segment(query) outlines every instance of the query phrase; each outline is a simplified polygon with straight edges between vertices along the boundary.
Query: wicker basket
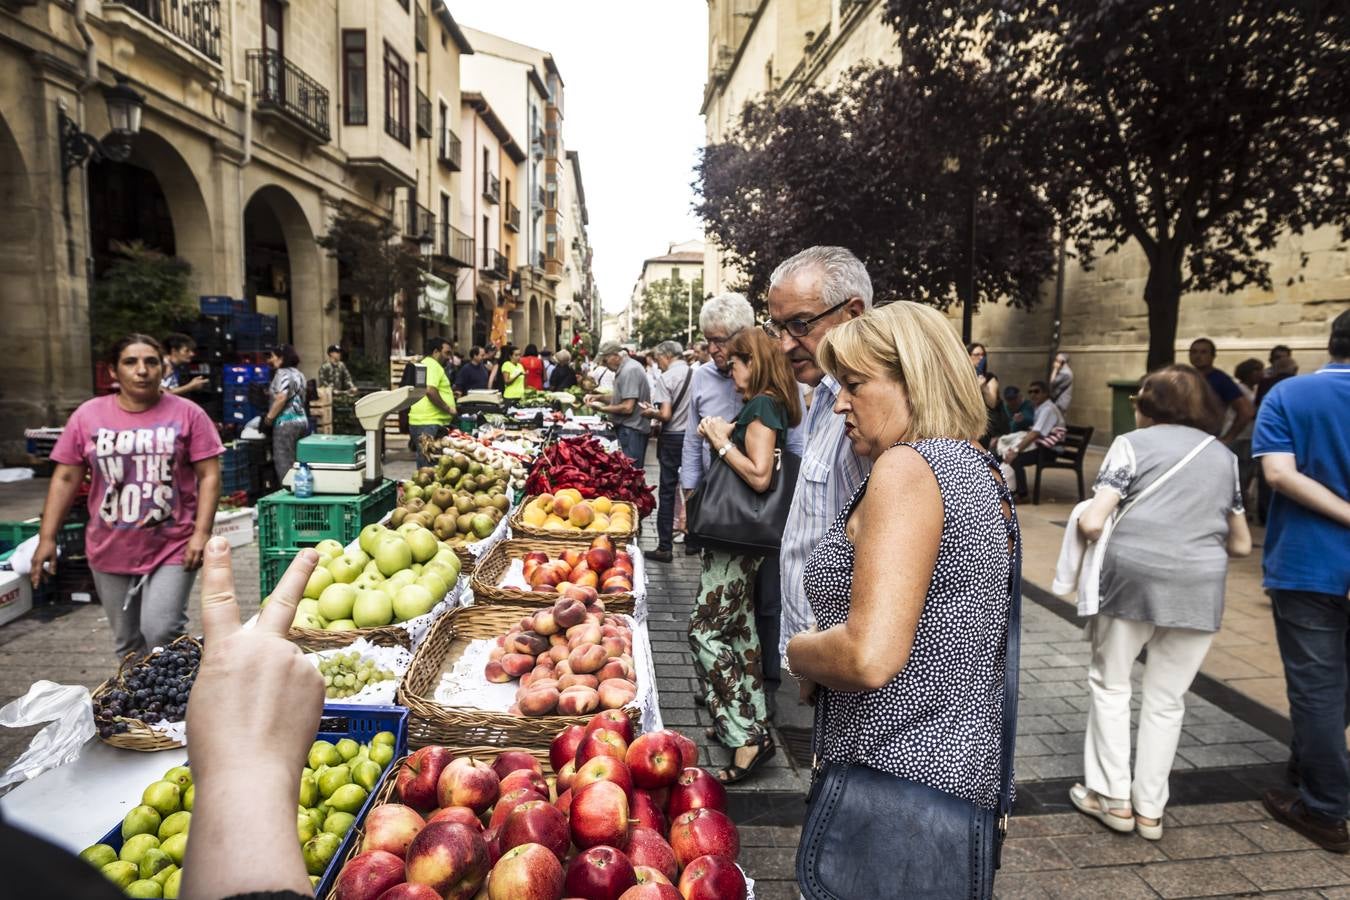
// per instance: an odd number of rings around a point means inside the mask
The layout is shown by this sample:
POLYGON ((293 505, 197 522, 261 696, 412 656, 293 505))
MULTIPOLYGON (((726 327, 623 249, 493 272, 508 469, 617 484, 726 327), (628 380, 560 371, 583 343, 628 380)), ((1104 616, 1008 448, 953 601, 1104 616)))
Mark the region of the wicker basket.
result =
MULTIPOLYGON (((558 594, 501 587, 498 583, 514 558, 522 558, 527 553, 535 550, 546 552, 551 559, 569 547, 585 551, 588 545, 584 540, 567 543, 530 538, 505 540, 486 553, 471 577, 470 584, 476 601, 534 608, 553 605, 558 599, 558 594)), ((606 611, 630 615, 635 613, 635 595, 631 592, 600 595, 606 611)), ((614 539, 615 552, 628 549, 627 539, 614 539)))
MULTIPOLYGON (((432 699, 445 662, 460 656, 468 640, 493 639, 506 633, 520 618, 520 608, 511 606, 474 606, 457 608, 439 620, 415 653, 413 662, 398 689, 397 703, 409 709, 409 746, 418 748, 431 744, 465 747, 523 748, 545 759, 551 742, 558 732, 572 724, 585 725, 592 715, 572 716, 558 715, 531 717, 443 705, 432 699)), ((635 732, 640 731, 639 711, 634 705, 623 709, 632 722, 635 732)))
MULTIPOLYGON (((114 721, 128 723, 128 731, 105 738, 100 735, 100 740, 116 748, 143 752, 150 752, 180 748, 185 744, 152 729, 144 721, 128 717, 115 717, 114 721)), ((92 694, 95 710, 100 699, 115 687, 122 687, 127 670, 135 664, 148 657, 129 654, 122 662, 115 676, 103 682, 92 694)), ((183 636, 172 642, 167 649, 180 645, 192 644, 201 650, 201 644, 189 636, 183 636)))
POLYGON ((399 624, 370 628, 332 631, 319 629, 291 628, 287 635, 288 640, 307 651, 316 651, 336 649, 348 646, 362 637, 372 644, 383 646, 400 646, 411 650, 411 637, 408 631, 399 624))
POLYGON ((613 501, 613 506, 627 506, 632 514, 633 530, 626 532, 593 532, 571 527, 564 529, 551 530, 524 524, 523 513, 527 504, 535 498, 531 496, 513 510, 509 518, 509 524, 514 535, 521 535, 555 542, 569 540, 588 539, 600 534, 607 534, 616 541, 632 539, 640 527, 640 513, 634 504, 626 501, 613 501))

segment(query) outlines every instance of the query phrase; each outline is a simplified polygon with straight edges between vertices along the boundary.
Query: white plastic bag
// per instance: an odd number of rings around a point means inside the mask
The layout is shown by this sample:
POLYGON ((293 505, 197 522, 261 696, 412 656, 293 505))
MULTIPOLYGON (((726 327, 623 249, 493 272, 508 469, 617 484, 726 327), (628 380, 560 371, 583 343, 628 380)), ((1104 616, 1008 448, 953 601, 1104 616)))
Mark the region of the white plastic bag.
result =
POLYGON ((43 680, 34 683, 27 694, 0 708, 0 724, 9 727, 26 727, 48 722, 52 723, 38 733, 25 751, 0 778, 0 790, 32 778, 47 770, 70 762, 78 757, 83 746, 96 733, 90 690, 81 685, 62 685, 43 680))

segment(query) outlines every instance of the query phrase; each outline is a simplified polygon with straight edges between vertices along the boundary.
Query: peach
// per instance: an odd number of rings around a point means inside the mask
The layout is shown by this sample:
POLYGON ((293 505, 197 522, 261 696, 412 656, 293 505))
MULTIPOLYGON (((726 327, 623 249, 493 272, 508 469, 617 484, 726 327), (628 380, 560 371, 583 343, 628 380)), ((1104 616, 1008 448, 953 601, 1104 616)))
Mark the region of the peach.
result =
POLYGON ((489 659, 493 661, 499 661, 506 652, 503 645, 504 643, 504 636, 502 639, 502 643, 495 646, 490 650, 489 659))
POLYGON ((598 689, 601 705, 608 709, 619 709, 636 698, 636 685, 632 682, 625 679, 609 679, 601 683, 598 689))
POLYGON ((560 663, 566 660, 570 652, 570 650, 564 638, 562 643, 552 645, 546 655, 554 662, 555 666, 560 663))
POLYGON ((585 554, 581 550, 574 548, 565 548, 559 555, 558 559, 566 563, 570 570, 576 567, 579 562, 581 562, 585 554))
POLYGON ((558 679, 558 683, 559 689, 565 691, 567 688, 575 686, 582 686, 594 689, 598 688, 600 679, 595 675, 571 673, 558 679))
POLYGON ((500 661, 496 660, 489 660, 485 667, 484 675, 486 680, 490 683, 499 684, 507 683, 511 681, 513 677, 505 671, 500 661))
POLYGON ((565 715, 586 715, 592 713, 599 707, 600 698, 596 689, 589 687, 578 685, 565 689, 561 694, 558 701, 558 713, 565 715))
POLYGON ((594 677, 600 681, 603 681, 615 678, 625 678, 629 677, 621 658, 609 658, 598 672, 596 672, 594 677))
POLYGON ((561 630, 551 608, 541 610, 535 613, 532 619, 531 628, 537 634, 546 637, 556 634, 561 630))
POLYGON ((594 547, 586 553, 586 559, 590 568, 598 572, 602 572, 612 566, 614 559, 614 554, 610 549, 602 547, 594 547))
POLYGON ((586 614, 584 603, 570 596, 566 596, 554 604, 553 611, 556 622, 564 630, 583 622, 586 614))
POLYGON ((513 677, 519 677, 530 671, 535 665, 535 656, 517 653, 507 653, 502 657, 500 664, 507 674, 513 677))
POLYGON ((580 643, 572 651, 568 659, 572 671, 578 674, 590 674, 598 671, 604 664, 607 658, 604 648, 595 643, 580 643))
POLYGON ((597 589, 599 585, 599 578, 595 571, 589 569, 576 574, 574 584, 579 588, 597 589))
POLYGON ((532 687, 524 691, 518 698, 518 703, 521 713, 526 716, 541 716, 551 714, 557 707, 560 695, 558 690, 553 687, 532 687))
POLYGON ((594 520, 594 511, 590 504, 584 501, 572 507, 569 514, 569 520, 570 524, 578 528, 584 528, 594 520))
POLYGON ((527 552, 522 559, 527 562, 534 561, 538 564, 548 563, 551 560, 546 552, 539 550, 534 550, 527 552))
POLYGON ((569 495, 559 495, 554 497, 551 513, 565 519, 568 517, 573 506, 574 502, 569 495))
POLYGON ((568 629, 567 634, 569 646, 574 649, 582 643, 591 643, 598 644, 603 637, 599 626, 594 623, 586 622, 568 629))
POLYGON ((627 650, 627 643, 623 638, 616 636, 611 637, 604 637, 600 643, 609 658, 616 658, 624 654, 627 650))

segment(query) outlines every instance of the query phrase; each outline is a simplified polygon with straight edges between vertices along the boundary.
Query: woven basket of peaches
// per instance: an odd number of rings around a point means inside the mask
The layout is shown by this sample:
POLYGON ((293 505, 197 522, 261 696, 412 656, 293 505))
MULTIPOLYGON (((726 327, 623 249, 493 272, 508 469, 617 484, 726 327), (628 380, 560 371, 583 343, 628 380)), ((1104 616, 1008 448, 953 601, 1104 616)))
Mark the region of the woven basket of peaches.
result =
POLYGON ((638 510, 634 504, 602 496, 586 499, 575 488, 563 488, 552 494, 541 494, 527 498, 510 516, 509 521, 513 534, 551 540, 575 538, 598 533, 607 533, 613 538, 631 538, 637 531, 639 519, 638 510))
POLYGON ((580 541, 563 542, 524 538, 503 541, 485 554, 471 576, 471 587, 478 602, 534 607, 550 606, 560 598, 569 597, 587 605, 600 598, 610 612, 634 615, 636 605, 634 563, 627 539, 612 540, 608 534, 598 534, 588 543, 580 541))

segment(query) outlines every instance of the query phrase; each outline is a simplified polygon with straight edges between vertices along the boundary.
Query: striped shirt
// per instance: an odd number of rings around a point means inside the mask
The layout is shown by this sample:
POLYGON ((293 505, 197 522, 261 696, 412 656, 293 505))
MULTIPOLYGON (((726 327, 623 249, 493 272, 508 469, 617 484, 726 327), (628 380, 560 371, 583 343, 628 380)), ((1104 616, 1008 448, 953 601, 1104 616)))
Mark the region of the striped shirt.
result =
POLYGON ((843 417, 832 412, 840 385, 827 374, 815 389, 812 403, 805 420, 805 447, 798 480, 782 538, 780 560, 782 585, 780 652, 784 654, 788 639, 812 626, 812 615, 806 596, 803 578, 807 560, 833 521, 848 502, 871 467, 871 460, 856 456, 845 434, 843 417))

